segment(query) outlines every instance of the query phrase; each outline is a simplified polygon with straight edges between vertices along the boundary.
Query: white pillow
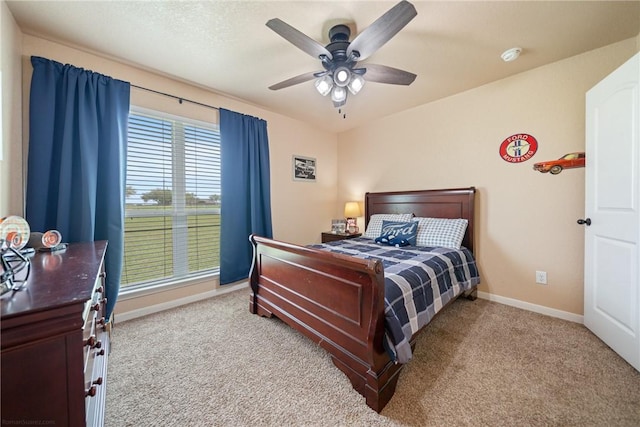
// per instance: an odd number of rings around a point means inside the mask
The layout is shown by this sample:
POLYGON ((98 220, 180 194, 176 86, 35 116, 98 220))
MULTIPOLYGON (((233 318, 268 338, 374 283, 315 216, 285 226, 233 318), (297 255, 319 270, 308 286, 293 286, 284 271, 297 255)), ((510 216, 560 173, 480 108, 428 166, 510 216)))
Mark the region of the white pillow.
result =
POLYGON ((381 235, 382 225, 383 220, 391 221, 404 222, 408 222, 412 220, 414 214, 373 214, 370 218, 367 228, 363 237, 374 239, 381 235))
POLYGON ((469 220, 460 218, 456 219, 416 217, 414 220, 419 222, 417 231, 416 246, 443 247, 456 249, 460 249, 469 220))

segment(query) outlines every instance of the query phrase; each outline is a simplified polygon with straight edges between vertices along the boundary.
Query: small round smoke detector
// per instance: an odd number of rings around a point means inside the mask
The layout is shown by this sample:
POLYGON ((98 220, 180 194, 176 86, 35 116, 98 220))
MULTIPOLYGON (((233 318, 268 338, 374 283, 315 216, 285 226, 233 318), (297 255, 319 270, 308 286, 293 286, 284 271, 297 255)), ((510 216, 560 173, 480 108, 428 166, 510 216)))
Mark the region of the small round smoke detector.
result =
POLYGON ((518 58, 520 54, 522 51, 522 49, 518 47, 514 47, 503 52, 501 55, 502 60, 506 62, 510 62, 513 61, 518 58))

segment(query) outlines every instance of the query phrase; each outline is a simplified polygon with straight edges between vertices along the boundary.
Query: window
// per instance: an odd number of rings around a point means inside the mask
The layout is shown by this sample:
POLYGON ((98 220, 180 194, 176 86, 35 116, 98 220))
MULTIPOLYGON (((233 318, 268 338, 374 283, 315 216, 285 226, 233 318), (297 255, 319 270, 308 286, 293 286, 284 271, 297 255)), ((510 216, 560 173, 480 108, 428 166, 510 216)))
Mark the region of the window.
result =
POLYGON ((198 276, 218 273, 219 265, 220 208, 220 134, 216 125, 188 120, 160 113, 133 108, 129 116, 128 133, 124 258, 121 288, 130 289, 171 282, 198 276))

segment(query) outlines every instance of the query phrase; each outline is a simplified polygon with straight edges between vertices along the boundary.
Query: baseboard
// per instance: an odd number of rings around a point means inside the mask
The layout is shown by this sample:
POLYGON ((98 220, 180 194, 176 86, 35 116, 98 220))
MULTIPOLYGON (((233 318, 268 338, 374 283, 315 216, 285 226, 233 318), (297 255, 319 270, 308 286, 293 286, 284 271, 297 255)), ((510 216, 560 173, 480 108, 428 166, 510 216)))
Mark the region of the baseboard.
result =
MULTIPOLYGON (((123 322, 152 314, 202 300, 218 296, 244 288, 248 288, 248 282, 243 282, 235 285, 225 286, 221 286, 213 290, 150 306, 114 315, 114 323, 123 322)), ((526 302, 515 299, 492 294, 486 292, 478 291, 478 297, 483 299, 550 316, 577 323, 583 324, 583 316, 568 312, 526 302)))
POLYGON ((163 311, 191 303, 218 296, 244 288, 248 288, 248 281, 233 285, 220 286, 213 290, 196 294, 166 302, 114 315, 114 322, 115 324, 138 318, 163 311))
POLYGON ((573 322, 583 324, 583 316, 568 312, 551 308, 514 299, 492 294, 486 292, 478 291, 478 297, 487 300, 530 311, 549 316, 554 317, 573 322))

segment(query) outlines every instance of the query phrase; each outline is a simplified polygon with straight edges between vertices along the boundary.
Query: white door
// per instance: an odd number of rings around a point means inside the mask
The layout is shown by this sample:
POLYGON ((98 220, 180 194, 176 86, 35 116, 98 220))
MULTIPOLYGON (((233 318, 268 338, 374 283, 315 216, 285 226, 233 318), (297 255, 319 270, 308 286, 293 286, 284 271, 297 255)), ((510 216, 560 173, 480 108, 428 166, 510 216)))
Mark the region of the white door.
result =
POLYGON ((587 327, 636 369, 640 371, 640 276, 639 272, 640 256, 640 201, 640 54, 637 54, 589 91, 586 98, 586 170, 585 221, 591 225, 585 223, 585 277, 584 322, 587 327))

